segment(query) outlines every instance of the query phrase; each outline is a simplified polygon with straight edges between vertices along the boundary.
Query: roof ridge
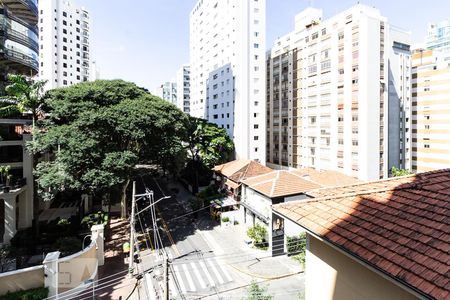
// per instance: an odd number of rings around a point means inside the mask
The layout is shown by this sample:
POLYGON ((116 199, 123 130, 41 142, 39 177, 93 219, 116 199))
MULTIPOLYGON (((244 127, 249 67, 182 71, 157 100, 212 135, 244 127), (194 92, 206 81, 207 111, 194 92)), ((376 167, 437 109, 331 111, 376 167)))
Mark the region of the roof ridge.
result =
POLYGON ((277 176, 274 178, 271 189, 270 196, 271 197, 273 196, 276 184, 277 180, 278 181, 280 174, 282 170, 277 170, 277 176))
POLYGON ((280 171, 278 170, 273 170, 267 173, 254 176, 248 178, 242 181, 245 183, 245 181, 250 180, 256 179, 256 178, 260 177, 265 176, 274 172, 280 171))
POLYGON ((320 188, 325 187, 327 187, 317 182, 310 179, 312 177, 308 174, 306 174, 309 178, 309 179, 302 176, 306 176, 305 175, 301 175, 293 173, 294 172, 289 171, 290 174, 294 176, 298 177, 303 180, 316 184, 320 186, 321 187, 314 190, 322 189, 320 188))

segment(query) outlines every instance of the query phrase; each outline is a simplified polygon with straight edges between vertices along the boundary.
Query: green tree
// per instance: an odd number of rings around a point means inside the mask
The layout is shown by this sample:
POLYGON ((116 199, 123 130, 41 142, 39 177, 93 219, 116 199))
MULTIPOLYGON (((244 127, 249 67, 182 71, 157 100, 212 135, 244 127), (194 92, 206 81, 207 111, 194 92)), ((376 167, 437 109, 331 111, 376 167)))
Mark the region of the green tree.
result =
POLYGON ((411 173, 411 172, 405 169, 396 168, 394 165, 391 170, 391 173, 393 177, 397 177, 401 176, 410 175, 411 173))
POLYGON ((36 135, 36 142, 32 149, 36 152, 43 152, 47 151, 55 153, 55 158, 51 161, 39 163, 36 173, 40 186, 45 190, 50 192, 47 197, 65 189, 71 189, 91 193, 119 187, 122 206, 122 217, 126 216, 126 192, 136 164, 149 163, 163 165, 168 156, 161 157, 160 150, 175 146, 180 147, 183 134, 186 115, 171 104, 149 94, 134 84, 119 80, 101 81, 82 83, 67 88, 57 89, 49 92, 45 102, 48 115, 44 130, 36 135))
POLYGON ((33 123, 33 129, 38 116, 38 114, 43 104, 44 87, 47 82, 42 80, 36 81, 28 80, 25 76, 21 75, 9 74, 8 79, 9 85, 7 85, 5 89, 7 96, 0 99, 0 117, 7 117, 25 112, 31 112, 33 123))
POLYGON ((273 297, 271 295, 267 295, 267 287, 260 287, 258 283, 254 280, 253 280, 249 286, 247 290, 247 297, 243 299, 246 300, 271 300, 273 297))
POLYGON ((233 153, 234 148, 234 144, 232 140, 228 135, 225 129, 219 128, 216 124, 210 123, 205 120, 193 117, 188 117, 186 125, 185 140, 187 147, 188 155, 191 160, 191 164, 195 173, 194 185, 193 191, 195 195, 198 191, 198 180, 199 172, 202 168, 202 164, 206 168, 210 169, 219 164, 229 161, 233 153))
POLYGON ((253 245, 254 243, 255 247, 263 249, 266 248, 266 241, 267 231, 266 227, 263 226, 259 224, 255 224, 254 226, 249 228, 247 231, 247 235, 253 240, 253 245))

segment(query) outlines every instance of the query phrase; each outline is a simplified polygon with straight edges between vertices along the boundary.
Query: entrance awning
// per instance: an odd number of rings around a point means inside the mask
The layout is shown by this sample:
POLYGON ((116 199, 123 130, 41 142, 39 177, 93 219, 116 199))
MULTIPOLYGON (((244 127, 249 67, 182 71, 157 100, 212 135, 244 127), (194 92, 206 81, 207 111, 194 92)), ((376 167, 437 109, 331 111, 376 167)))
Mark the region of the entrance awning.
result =
POLYGON ((214 208, 220 208, 224 207, 233 206, 238 204, 237 201, 230 197, 223 197, 225 198, 220 198, 213 200, 210 202, 210 206, 214 208))

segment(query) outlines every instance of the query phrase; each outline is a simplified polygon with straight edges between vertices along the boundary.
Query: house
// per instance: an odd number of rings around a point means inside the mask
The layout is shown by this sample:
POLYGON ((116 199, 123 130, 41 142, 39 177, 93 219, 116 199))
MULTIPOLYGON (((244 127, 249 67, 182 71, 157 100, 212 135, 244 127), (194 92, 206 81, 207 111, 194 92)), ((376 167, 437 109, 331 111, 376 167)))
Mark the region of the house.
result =
POLYGON ((307 232, 306 268, 306 299, 338 300, 345 299, 382 299, 386 300, 425 299, 450 299, 450 168, 426 173, 314 191, 309 194, 317 198, 278 204, 273 207, 274 214, 297 224, 307 232))
POLYGON ((267 228, 269 245, 272 251, 272 255, 277 255, 285 253, 284 241, 287 235, 295 235, 299 233, 298 226, 293 226, 288 222, 284 222, 283 219, 272 214, 272 205, 291 201, 308 199, 312 197, 309 192, 323 187, 339 185, 340 182, 346 183, 355 182, 358 180, 334 171, 317 171, 313 169, 300 169, 291 171, 283 170, 278 170, 265 174, 248 178, 242 181, 243 184, 242 189, 241 214, 243 218, 243 223, 253 227, 257 222, 267 228))
POLYGON ((26 128, 31 124, 31 120, 25 119, 0 119, 0 166, 9 168, 8 174, 1 174, 0 185, 0 244, 8 244, 11 239, 19 229, 23 229, 32 226, 33 214, 33 169, 32 157, 25 147, 26 142, 31 140, 31 135, 26 132, 26 128))
POLYGON ((274 170, 264 166, 253 160, 235 160, 230 162, 216 166, 214 168, 214 178, 219 186, 219 189, 226 191, 227 195, 237 201, 240 201, 240 186, 243 180, 255 176, 268 173, 274 170))

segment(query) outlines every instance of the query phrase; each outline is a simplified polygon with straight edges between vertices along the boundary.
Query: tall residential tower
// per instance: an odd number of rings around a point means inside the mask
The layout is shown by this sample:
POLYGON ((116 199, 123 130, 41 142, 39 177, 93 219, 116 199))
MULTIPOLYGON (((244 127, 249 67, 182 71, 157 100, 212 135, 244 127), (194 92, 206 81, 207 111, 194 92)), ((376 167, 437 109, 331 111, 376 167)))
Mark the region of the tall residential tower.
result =
POLYGON ((264 164, 265 160, 265 25, 265 0, 230 0, 226 1, 210 0, 199 0, 192 11, 190 17, 190 56, 191 78, 191 104, 190 111, 193 116, 203 118, 226 129, 228 133, 234 140, 237 159, 254 159, 264 164))
POLYGON ((391 166, 402 167, 410 163, 410 140, 405 135, 410 113, 410 54, 409 50, 410 34, 391 26, 377 9, 359 4, 327 20, 322 21, 322 10, 308 8, 295 17, 295 31, 277 40, 267 59, 267 162, 276 167, 287 168, 310 167, 321 170, 336 170, 363 180, 372 180, 387 177, 391 166))
POLYGON ((190 69, 189 65, 183 65, 177 72, 176 76, 177 92, 177 102, 176 104, 179 109, 186 113, 190 113, 190 69))
POLYGON ((90 33, 90 20, 89 13, 85 8, 76 6, 71 2, 67 0, 46 0, 44 1, 39 1, 40 54, 40 66, 39 79, 49 80, 45 89, 50 89, 60 87, 67 86, 81 82, 91 80, 90 33))

